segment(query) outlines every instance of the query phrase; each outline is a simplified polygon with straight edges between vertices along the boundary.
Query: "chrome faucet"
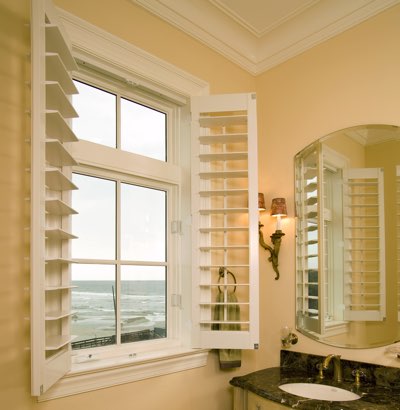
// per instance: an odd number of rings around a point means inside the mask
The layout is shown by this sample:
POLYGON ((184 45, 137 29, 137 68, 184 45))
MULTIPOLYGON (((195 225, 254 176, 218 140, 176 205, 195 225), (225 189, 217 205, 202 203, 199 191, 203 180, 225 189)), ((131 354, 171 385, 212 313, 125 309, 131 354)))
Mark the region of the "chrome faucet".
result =
POLYGON ((333 378, 335 382, 340 383, 342 382, 342 370, 341 359, 340 361, 341 356, 339 355, 329 354, 324 360, 322 364, 321 368, 325 370, 327 369, 331 361, 332 360, 333 360, 334 366, 334 373, 333 378))

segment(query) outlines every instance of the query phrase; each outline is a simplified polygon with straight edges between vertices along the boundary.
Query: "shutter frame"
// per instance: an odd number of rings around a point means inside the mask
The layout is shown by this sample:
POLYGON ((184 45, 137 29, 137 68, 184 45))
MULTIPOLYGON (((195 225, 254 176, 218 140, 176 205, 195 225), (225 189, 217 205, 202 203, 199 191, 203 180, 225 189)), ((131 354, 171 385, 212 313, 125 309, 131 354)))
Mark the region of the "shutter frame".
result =
POLYGON ((31 248, 30 252, 31 264, 31 391, 33 396, 41 396, 70 369, 70 345, 71 337, 69 329, 70 304, 69 243, 73 236, 69 231, 71 214, 76 213, 70 206, 71 202, 70 189, 76 189, 70 182, 70 166, 75 163, 65 144, 77 139, 69 127, 68 120, 77 116, 69 101, 69 96, 74 90, 69 72, 76 68, 69 43, 58 20, 57 13, 50 0, 33 0, 31 19, 32 46, 32 119, 31 158, 31 248), (57 68, 51 63, 58 60, 57 68))
POLYGON ((296 181, 295 196, 297 217, 296 230, 297 239, 296 244, 296 320, 298 328, 305 328, 317 334, 321 334, 324 328, 323 299, 321 293, 324 289, 321 279, 323 268, 323 262, 320 256, 323 239, 323 217, 322 213, 323 207, 320 200, 321 192, 321 181, 322 165, 321 144, 318 142, 311 144, 307 152, 307 157, 303 154, 295 159, 296 175, 296 181), (315 299, 315 295, 311 295, 310 278, 313 286, 319 288, 315 299), (317 301, 317 306, 312 306, 312 299, 317 301))
MULTIPOLYGON (((258 274, 259 254, 258 231, 258 185, 256 99, 255 94, 226 94, 191 98, 192 130, 192 237, 193 242, 192 263, 192 347, 208 348, 257 349, 259 344, 259 327, 258 274), (226 293, 235 289, 240 310, 240 318, 231 323, 232 331, 227 324, 229 314, 217 321, 214 315, 216 295, 219 290, 226 293), (239 230, 246 240, 236 243, 231 242, 239 230), (235 182, 240 180, 239 185, 248 183, 244 191, 243 186, 233 189, 235 182), (217 278, 219 269, 225 269, 225 276, 217 278), (236 223, 241 217, 247 221, 240 226, 236 223), (231 272, 235 276, 236 286, 232 285, 231 272), (215 157, 215 144, 218 145, 219 156, 215 157), (241 330, 233 330, 234 326, 239 326, 241 330), (218 135, 212 134, 218 128, 218 135), (247 159, 243 160, 244 153, 247 159)), ((226 298, 224 306, 228 312, 229 306, 226 298)))
MULTIPOLYGON (((385 226, 384 203, 384 174, 382 168, 349 168, 345 174, 345 179, 347 187, 347 193, 344 197, 346 200, 344 213, 345 217, 345 231, 347 231, 345 242, 346 265, 345 274, 345 307, 344 316, 345 320, 354 321, 383 321, 386 316, 386 285, 385 246, 385 226), (367 184, 376 187, 376 201, 372 206, 377 208, 377 215, 373 217, 377 219, 377 226, 369 228, 369 231, 374 231, 377 237, 373 238, 363 237, 368 235, 362 231, 358 235, 362 236, 357 242, 366 242, 367 244, 358 246, 366 246, 367 248, 358 248, 356 244, 353 247, 352 242, 358 240, 354 233, 352 207, 363 205, 359 203, 354 204, 351 199, 351 187, 352 181, 365 181, 357 183, 361 186, 367 184), (378 242, 377 248, 371 257, 378 257, 375 278, 378 284, 378 296, 379 302, 368 303, 368 298, 373 297, 376 290, 369 290, 373 284, 368 278, 361 280, 364 282, 357 285, 353 279, 357 274, 352 267, 353 263, 358 262, 353 260, 353 255, 356 257, 357 252, 365 251, 363 258, 363 264, 370 262, 372 265, 376 260, 371 261, 368 252, 368 242, 378 242), (360 290, 351 291, 353 285, 360 290), (352 305, 358 305, 358 309, 352 309, 352 305)), ((367 196, 364 199, 364 206, 370 206, 367 196)), ((359 275, 370 275, 368 268, 359 275)), ((364 219, 372 216, 366 215, 364 219)), ((361 196, 362 192, 356 195, 361 196)))

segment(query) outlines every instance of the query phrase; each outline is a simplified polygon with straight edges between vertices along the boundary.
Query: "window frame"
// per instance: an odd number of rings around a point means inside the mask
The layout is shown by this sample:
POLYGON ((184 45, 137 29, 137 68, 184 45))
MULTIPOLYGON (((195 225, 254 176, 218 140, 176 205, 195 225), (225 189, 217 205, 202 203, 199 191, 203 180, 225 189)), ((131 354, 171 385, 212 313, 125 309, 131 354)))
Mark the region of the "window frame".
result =
MULTIPOLYGON (((179 207, 179 212, 184 211, 185 215, 190 215, 190 139, 189 106, 190 96, 208 94, 208 84, 201 80, 99 29, 66 12, 53 8, 50 2, 39 1, 33 15, 34 23, 34 31, 39 30, 44 11, 54 13, 54 18, 58 18, 61 32, 65 35, 64 28, 72 41, 74 59, 98 70, 96 78, 101 77, 105 71, 118 83, 125 81, 127 87, 134 87, 141 94, 149 92, 161 95, 168 101, 181 105, 180 109, 170 113, 174 120, 174 124, 181 124, 181 127, 174 126, 169 132, 181 138, 186 137, 189 143, 182 153, 175 149, 174 144, 169 144, 168 158, 174 161, 171 165, 150 159, 146 169, 150 177, 158 177, 167 184, 180 180, 184 182, 178 193, 186 200, 179 207), (183 168, 178 167, 175 162, 181 162, 183 168)), ((175 225, 183 227, 176 232, 177 240, 184 251, 185 259, 180 267, 180 280, 176 288, 179 293, 171 294, 171 303, 176 305, 176 315, 180 315, 173 327, 175 338, 168 347, 158 348, 141 355, 124 354, 117 357, 106 357, 102 360, 87 360, 83 357, 73 370, 61 377, 61 369, 57 370, 57 378, 62 377, 48 391, 38 393, 33 389, 38 401, 43 401, 152 377, 164 375, 179 371, 205 366, 207 362, 208 349, 191 349, 190 344, 190 326, 186 326, 190 319, 190 297, 182 298, 182 294, 190 295, 190 275, 182 276, 181 271, 190 269, 190 240, 181 240, 181 234, 190 237, 190 216, 180 223, 175 225)), ((80 154, 84 156, 91 151, 93 144, 85 141, 65 144, 72 156, 80 163, 80 154)), ((125 173, 126 169, 112 155, 110 159, 110 170, 125 173)), ((141 156, 137 154, 135 164, 137 175, 143 177, 144 162, 141 156)), ((100 157, 108 156, 106 150, 100 146, 99 153, 100 157)), ((41 350, 34 334, 32 341, 34 348, 41 350)), ((96 159, 85 164, 96 168, 96 159)), ((39 380, 35 380, 33 386, 43 382, 41 375, 39 380)), ((63 355, 63 367, 69 367, 63 355)), ((44 37, 36 37, 39 42, 44 41, 44 37)), ((50 372, 55 364, 49 363, 50 372)), ((80 80, 86 81, 82 73, 80 80)), ((42 98, 39 92, 37 98, 42 98)))
MULTIPOLYGON (((180 167, 177 163, 181 147, 179 127, 180 107, 163 101, 143 92, 136 94, 134 89, 125 84, 110 80, 104 75, 94 75, 94 79, 90 79, 90 73, 86 70, 82 73, 75 73, 74 79, 99 89, 116 95, 117 117, 117 148, 114 148, 84 140, 79 141, 73 145, 73 154, 80 164, 72 168, 72 172, 90 176, 108 179, 114 181, 118 184, 123 182, 167 191, 167 249, 166 266, 173 274, 167 275, 166 313, 167 317, 167 337, 162 339, 96 348, 72 351, 72 365, 71 372, 79 372, 82 367, 79 363, 97 361, 114 356, 126 356, 129 361, 132 355, 136 357, 146 353, 152 354, 156 351, 182 347, 179 341, 182 337, 179 303, 174 303, 174 295, 180 295, 180 261, 182 257, 178 232, 172 233, 172 221, 181 221, 181 186, 180 167), (167 161, 161 161, 130 152, 125 151, 120 148, 120 98, 124 98, 150 107, 166 114, 167 118, 166 142, 167 148, 167 161), (159 169, 154 172, 154 167, 158 165, 159 169), (134 166, 140 161, 140 167, 134 166)), ((78 264, 81 259, 73 259, 78 264)))
MULTIPOLYGON (((191 348, 192 323, 191 296, 192 249, 190 240, 192 233, 191 205, 191 162, 193 153, 191 152, 190 99, 195 96, 209 96, 209 86, 206 82, 66 12, 53 8, 60 24, 60 31, 65 34, 64 27, 71 41, 73 59, 95 70, 95 78, 101 78, 105 72, 118 83, 124 82, 128 88, 134 86, 138 93, 153 93, 181 107, 172 113, 175 125, 172 133, 178 135, 180 139, 187 138, 187 146, 181 148, 180 152, 170 143, 168 158, 174 158, 174 163, 166 164, 156 160, 143 161, 143 157, 136 155, 134 166, 138 177, 144 178, 143 165, 149 161, 146 171, 151 178, 156 177, 166 183, 181 182, 176 194, 182 199, 177 210, 182 219, 173 220, 173 229, 182 252, 183 258, 179 266, 179 280, 176 284, 177 293, 172 294, 169 303, 173 304, 179 317, 176 322, 176 337, 168 348, 156 349, 136 356, 131 352, 112 357, 104 354, 104 360, 96 360, 96 357, 82 357, 74 369, 66 374, 64 370, 70 360, 66 355, 62 357, 62 368, 57 368, 57 373, 53 379, 54 385, 44 393, 41 388, 40 393, 33 390, 38 401, 43 401, 120 384, 195 368, 207 365, 208 348, 191 348)), ((97 167, 102 162, 98 159, 86 160, 94 144, 85 141, 65 144, 72 157, 79 163, 86 158, 85 164, 79 167, 97 167)), ((109 162, 111 172, 126 173, 126 168, 113 156, 108 157, 109 151, 100 146, 98 151, 99 159, 106 157, 109 162)), ((39 15, 51 6, 51 0, 36 0, 41 11, 33 14, 33 31, 41 29, 44 15, 39 15)), ((252 262, 257 271, 258 281, 258 248, 253 244, 252 262)), ((38 378, 35 384, 44 383, 40 365, 33 376, 38 378)), ((53 371, 60 363, 53 362, 46 371, 53 371)), ((252 165, 251 174, 257 176, 256 160, 252 165)), ((40 91, 35 99, 46 100, 45 95, 40 91)), ((32 347, 37 349, 36 342, 37 337, 33 334, 32 347)), ((36 298, 41 294, 35 290, 33 295, 43 306, 43 302, 36 298)), ((257 186, 252 186, 253 194, 257 192, 257 186)), ((44 42, 45 37, 41 36, 40 45, 44 42)), ((34 174, 42 170, 36 167, 34 174)), ((256 135, 251 143, 256 144, 256 135)), ((37 66, 44 70, 39 61, 37 66)), ((253 231, 258 234, 256 225, 253 231)), ((42 136, 44 130, 41 123, 42 136)), ((49 364, 41 362, 41 366, 49 364)), ((36 104, 42 109, 42 104, 36 104)))
POLYGON ((344 263, 343 239, 343 172, 348 166, 348 159, 327 146, 323 146, 322 150, 323 160, 323 170, 322 174, 323 184, 322 202, 323 208, 323 227, 324 231, 323 236, 325 244, 323 248, 324 254, 324 275, 323 282, 326 305, 324 309, 324 335, 346 330, 347 323, 344 319, 341 307, 344 303, 343 286, 342 288, 344 263), (332 209, 340 209, 340 212, 333 213, 332 209))
MULTIPOLYGON (((190 253, 182 249, 183 243, 180 231, 172 226, 177 221, 190 218, 189 209, 182 210, 182 197, 188 194, 190 187, 182 187, 184 170, 177 163, 180 158, 187 158, 184 152, 180 152, 180 141, 185 137, 185 133, 181 131, 179 123, 183 117, 180 106, 173 108, 170 103, 159 103, 157 108, 164 111, 170 119, 168 123, 168 157, 169 161, 165 162, 83 140, 73 143, 69 149, 78 164, 69 171, 92 176, 142 185, 161 189, 167 191, 168 202, 167 206, 168 218, 171 223, 167 223, 167 234, 170 239, 167 258, 169 269, 176 272, 167 276, 167 289, 166 306, 167 312, 167 338, 95 348, 71 350, 71 371, 58 381, 51 389, 39 397, 39 402, 59 397, 151 377, 158 376, 196 367, 205 366, 209 349, 193 349, 190 345, 190 329, 185 325, 187 313, 190 309, 191 298, 183 298, 182 294, 190 294, 190 286, 183 283, 182 272, 183 266, 190 266, 190 253)), ((117 92, 103 77, 98 84, 88 80, 88 73, 73 75, 80 80, 100 88, 104 86, 107 92, 117 92)), ((149 106, 152 99, 145 99, 140 92, 140 101, 149 106)), ((124 92, 123 96, 136 101, 131 94, 124 92)), ((185 145, 190 145, 190 138, 187 136, 185 145)), ((185 151, 190 150, 189 146, 181 148, 185 151)))
MULTIPOLYGON (((151 184, 133 176, 122 176, 115 172, 110 173, 103 169, 101 170, 83 166, 82 165, 73 169, 73 173, 93 177, 106 179, 115 182, 117 186, 124 183, 156 189, 166 192, 166 204, 167 218, 166 222, 167 250, 166 261, 156 266, 163 266, 167 269, 166 284, 166 301, 165 299, 166 311, 171 315, 171 321, 166 318, 166 325, 167 337, 159 340, 151 340, 144 342, 136 342, 133 344, 125 343, 127 344, 118 343, 105 347, 72 350, 72 372, 74 369, 74 365, 80 362, 82 358, 91 356, 94 359, 98 360, 103 356, 108 357, 111 351, 115 350, 117 355, 123 355, 127 350, 129 354, 136 354, 161 348, 165 345, 167 349, 172 342, 164 339, 169 339, 178 338, 176 326, 169 322, 174 322, 179 319, 174 308, 170 304, 172 294, 177 293, 173 286, 175 281, 169 279, 168 270, 177 272, 179 265, 175 256, 178 247, 176 238, 172 235, 168 225, 168 220, 172 219, 174 215, 174 204, 179 200, 177 194, 177 187, 172 186, 171 184, 159 183, 155 181, 151 184)), ((117 270, 117 266, 136 265, 132 261, 120 259, 117 254, 114 259, 72 258, 73 264, 97 264, 114 266, 117 270)), ((116 234, 117 236, 120 228, 116 225, 116 234)), ((118 187, 115 193, 117 197, 118 187)), ((116 278, 116 284, 119 282, 116 278)), ((116 334, 118 339, 118 331, 116 334)))

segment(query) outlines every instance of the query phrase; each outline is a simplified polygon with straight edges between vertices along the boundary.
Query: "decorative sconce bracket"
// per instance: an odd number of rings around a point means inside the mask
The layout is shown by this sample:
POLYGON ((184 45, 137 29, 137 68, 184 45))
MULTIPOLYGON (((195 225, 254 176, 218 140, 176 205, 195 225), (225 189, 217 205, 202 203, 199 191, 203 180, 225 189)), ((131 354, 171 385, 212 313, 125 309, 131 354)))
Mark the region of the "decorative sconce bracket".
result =
POLYGON ((279 279, 280 275, 278 267, 278 257, 282 238, 285 234, 281 230, 277 230, 270 236, 273 247, 265 243, 263 235, 261 228, 264 226, 259 222, 259 242, 262 247, 270 252, 270 256, 268 259, 272 264, 274 270, 276 274, 275 280, 279 279))
POLYGON ((291 332, 291 330, 290 328, 288 333, 285 333, 287 329, 288 328, 284 328, 281 332, 282 332, 281 337, 281 344, 282 348, 288 348, 298 343, 298 336, 294 333, 291 332))

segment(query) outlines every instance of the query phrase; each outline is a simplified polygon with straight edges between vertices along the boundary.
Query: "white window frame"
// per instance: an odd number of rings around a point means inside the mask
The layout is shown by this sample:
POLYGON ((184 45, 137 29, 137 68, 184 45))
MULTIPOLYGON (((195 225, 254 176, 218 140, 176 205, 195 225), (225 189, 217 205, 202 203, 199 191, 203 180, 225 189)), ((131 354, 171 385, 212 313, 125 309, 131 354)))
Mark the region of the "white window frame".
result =
POLYGON ((324 246, 322 247, 323 257, 323 267, 324 275, 323 282, 324 292, 323 290, 324 302, 328 299, 329 303, 323 309, 323 326, 321 334, 325 336, 332 336, 346 332, 347 327, 347 323, 343 318, 343 292, 342 288, 344 264, 343 259, 343 235, 338 235, 333 233, 334 230, 331 224, 334 223, 340 228, 344 215, 339 216, 339 220, 333 221, 332 216, 332 209, 337 209, 341 208, 343 203, 341 182, 343 178, 341 174, 348 168, 349 161, 346 157, 325 145, 322 146, 323 166, 323 191, 322 195, 323 219, 323 224, 324 229, 323 238, 324 246), (332 174, 332 178, 329 182, 325 180, 325 169, 331 170, 332 174), (331 190, 330 194, 324 190, 331 190), (332 260, 331 255, 335 255, 332 260))
MULTIPOLYGON (((74 79, 102 90, 158 110, 165 113, 167 117, 167 155, 168 161, 164 162, 114 148, 82 140, 72 145, 71 150, 74 157, 80 164, 71 171, 85 175, 102 178, 163 190, 167 192, 167 205, 168 217, 166 223, 181 220, 180 210, 181 174, 181 168, 176 163, 176 157, 181 157, 180 148, 184 143, 185 139, 179 142, 179 106, 164 103, 151 96, 145 96, 135 93, 131 86, 126 88, 123 84, 110 84, 106 77, 101 76, 94 80, 88 72, 75 74, 74 79)), ((171 226, 167 226, 167 235, 168 253, 167 260, 168 270, 175 273, 171 279, 168 275, 167 284, 167 312, 169 318, 167 322, 167 337, 162 339, 143 342, 128 343, 123 345, 89 349, 80 350, 73 350, 73 360, 72 371, 79 371, 81 362, 97 362, 103 358, 115 355, 128 358, 156 350, 174 348, 180 345, 182 337, 179 303, 173 302, 173 298, 180 298, 180 290, 178 285, 181 281, 180 262, 184 257, 180 250, 180 236, 178 231, 173 235, 171 226)), ((75 262, 89 263, 78 260, 75 262)))
MULTIPOLYGON (((326 202, 327 194, 327 184, 324 178, 325 168, 344 171, 348 166, 348 159, 321 142, 310 145, 309 155, 315 155, 315 168, 313 172, 315 187, 318 191, 318 202, 307 207, 303 196, 308 190, 304 183, 302 174, 297 170, 298 186, 296 190, 298 207, 301 213, 300 219, 297 223, 298 236, 303 237, 304 221, 307 217, 307 213, 316 213, 318 224, 318 241, 316 255, 318 259, 318 316, 308 317, 302 309, 307 306, 308 290, 308 277, 303 271, 307 265, 305 261, 309 255, 308 248, 305 244, 297 247, 297 260, 298 282, 301 278, 301 293, 298 286, 297 299, 300 303, 298 307, 297 319, 300 323, 306 323, 305 327, 318 339, 322 336, 332 336, 346 332, 347 324, 341 317, 327 318, 328 299, 335 295, 334 304, 339 311, 344 304, 339 305, 343 298, 339 291, 335 293, 334 287, 326 287, 328 281, 332 279, 335 274, 335 265, 342 269, 343 261, 343 244, 335 240, 328 240, 329 230, 327 226, 332 220, 331 210, 326 202), (337 246, 336 253, 337 257, 334 262, 325 256, 332 254, 327 247, 331 248, 337 246), (328 294, 328 288, 334 292, 328 294)), ((332 191, 332 200, 340 200, 340 196, 332 191)), ((337 278, 339 285, 341 282, 341 277, 337 278)), ((335 190, 342 189, 336 185, 335 190)), ((302 160, 300 156, 297 161, 302 160)), ((328 188, 333 189, 333 185, 328 188)))
MULTIPOLYGON (((146 349, 147 353, 138 354, 139 347, 134 346, 136 355, 132 354, 132 348, 123 346, 117 357, 102 349, 103 360, 96 360, 96 354, 90 358, 76 357, 72 370, 44 394, 38 397, 38 402, 115 385, 167 374, 206 365, 209 349, 191 349, 190 344, 190 326, 185 325, 190 321, 190 298, 182 298, 178 295, 184 292, 190 294, 190 278, 183 278, 175 293, 174 302, 177 306, 182 299, 187 305, 182 304, 175 309, 179 316, 174 319, 174 328, 170 330, 173 336, 167 341, 154 341, 154 349, 146 349)), ((71 41, 75 59, 108 73, 119 81, 123 80, 140 90, 161 94, 168 100, 181 105, 187 104, 193 95, 208 95, 209 85, 205 82, 82 20, 70 14, 58 9, 60 19, 71 41)), ((181 169, 174 165, 166 172, 167 164, 154 160, 150 160, 149 173, 163 178, 165 182, 172 183, 179 178, 185 178, 181 169)), ((91 152, 95 144, 85 141, 79 141, 74 147, 71 143, 70 152, 78 161, 91 152)), ((185 167, 190 166, 190 152, 181 152, 169 151, 168 156, 183 163, 185 167)), ((177 124, 182 118, 189 116, 189 108, 183 108, 179 111, 171 112, 177 124)), ((181 210, 188 216, 182 225, 183 233, 190 235, 190 208, 181 210)), ((111 156, 109 166, 111 170, 123 173, 127 170, 111 156)), ((137 175, 142 176, 144 163, 143 158, 137 154, 135 162, 137 175)), ((180 136, 185 133, 190 137, 190 126, 189 122, 180 129, 174 130, 180 136)), ((104 158, 110 151, 98 146, 98 158, 104 158)), ((190 243, 184 243, 182 252, 187 255, 191 254, 190 243)), ((86 166, 97 167, 96 156, 90 161, 86 161, 86 166)), ((190 188, 186 187, 180 194, 190 199, 190 188)), ((190 272, 190 261, 183 261, 182 268, 190 272)), ((85 82, 89 78, 82 74, 79 79, 85 82)))
MULTIPOLYGON (((72 370, 74 370, 74 365, 83 361, 86 362, 97 361, 102 357, 106 357, 110 354, 115 354, 123 356, 124 354, 136 356, 141 353, 158 349, 168 348, 176 345, 180 337, 179 314, 176 308, 180 308, 178 304, 172 304, 172 295, 177 294, 178 290, 176 285, 179 281, 180 274, 179 269, 179 235, 175 235, 171 233, 170 225, 166 229, 168 255, 164 264, 167 269, 166 285, 167 293, 165 302, 167 307, 165 312, 169 315, 166 321, 167 329, 167 334, 166 338, 150 340, 144 342, 140 342, 117 344, 105 347, 72 350, 72 370), (171 279, 172 272, 175 279, 176 275, 176 280, 171 279)), ((139 179, 132 175, 124 175, 106 170, 106 169, 99 170, 88 167, 80 166, 73 169, 73 172, 81 175, 108 180, 120 184, 125 184, 155 189, 166 192, 168 216, 166 222, 174 220, 176 205, 180 201, 177 192, 179 191, 178 187, 170 184, 161 183, 158 181, 146 181, 139 179)), ((125 264, 121 259, 106 260, 94 259, 74 258, 72 263, 79 264, 88 264, 116 266, 119 265, 132 265, 132 263, 125 264)), ((156 266, 163 266, 162 262, 156 266)), ((116 196, 118 191, 116 187, 116 196)), ((118 233, 118 225, 116 228, 118 233)))

